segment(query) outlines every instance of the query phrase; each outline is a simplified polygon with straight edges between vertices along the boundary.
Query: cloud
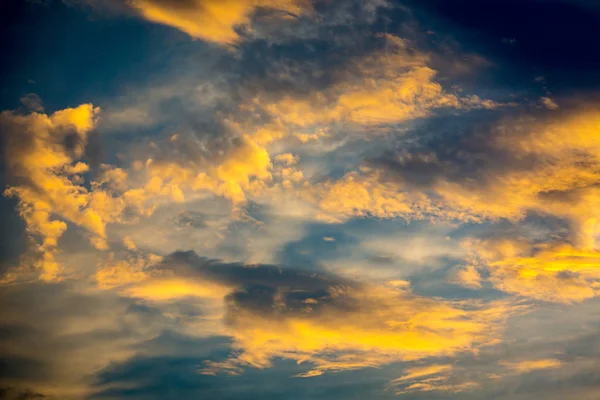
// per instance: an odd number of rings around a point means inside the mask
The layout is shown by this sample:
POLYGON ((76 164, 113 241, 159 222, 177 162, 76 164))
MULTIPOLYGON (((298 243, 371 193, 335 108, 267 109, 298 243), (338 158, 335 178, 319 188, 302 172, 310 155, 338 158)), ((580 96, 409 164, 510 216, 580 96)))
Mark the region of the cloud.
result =
MULTIPOLYGON (((161 156, 132 161, 131 166, 126 169, 104 164, 100 166, 97 176, 86 185, 85 178, 89 176, 89 165, 80 160, 84 157, 88 134, 94 129, 100 111, 89 104, 58 111, 50 115, 33 112, 27 115, 7 110, 0 115, 0 123, 7 150, 6 162, 10 178, 5 195, 17 198, 19 212, 26 224, 28 233, 36 240, 37 256, 24 261, 22 273, 31 268, 45 281, 61 279, 61 266, 57 259, 60 239, 71 223, 87 232, 91 244, 99 250, 109 250, 107 224, 133 224, 153 213, 159 205, 169 202, 183 202, 186 198, 185 193, 210 193, 230 199, 234 205, 244 205, 247 201, 245 192, 250 190, 254 180, 271 180, 271 159, 266 149, 248 137, 235 138, 220 151, 207 157, 189 158, 178 161, 161 156)), ((175 152, 168 155, 175 158, 178 149, 184 149, 191 142, 177 143, 177 135, 166 141, 175 152)), ((17 279, 12 271, 6 279, 17 279)))
POLYGON ((173 27, 189 35, 194 38, 222 44, 232 44, 241 39, 237 29, 250 26, 253 14, 259 9, 265 8, 284 17, 310 11, 310 2, 303 0, 262 0, 250 2, 242 0, 181 0, 175 1, 153 0, 131 0, 130 5, 149 21, 173 27))
POLYGON ((83 226, 101 239, 105 238, 105 228, 101 218, 97 213, 85 208, 89 200, 87 190, 77 183, 88 170, 88 166, 81 162, 76 162, 83 154, 88 132, 94 128, 96 115, 100 110, 89 104, 83 104, 76 108, 70 108, 56 112, 50 116, 36 112, 26 115, 20 115, 10 111, 5 111, 0 114, 0 127, 6 143, 8 171, 17 183, 7 189, 5 194, 19 199, 19 211, 26 223, 28 232, 42 241, 37 245, 42 257, 35 266, 42 271, 41 279, 52 280, 57 278, 59 267, 54 259, 59 239, 67 228, 66 222, 55 218, 57 214, 64 218, 83 226))
POLYGON ((511 370, 517 374, 522 374, 542 370, 556 368, 560 367, 562 364, 559 360, 553 359, 541 359, 537 360, 527 360, 516 362, 506 362, 501 364, 511 370))
POLYGON ((473 352, 482 347, 496 343, 502 330, 503 322, 507 316, 519 311, 519 307, 503 302, 492 303, 454 302, 422 297, 412 293, 403 286, 387 286, 355 282, 329 275, 268 266, 247 266, 221 263, 201 258, 189 252, 173 254, 158 265, 149 284, 143 282, 131 286, 125 293, 150 301, 173 301, 188 298, 225 298, 226 309, 220 335, 231 336, 234 356, 224 361, 208 363, 202 373, 214 374, 220 371, 239 373, 246 367, 269 368, 273 359, 282 358, 310 364, 303 376, 315 376, 323 373, 379 366, 405 360, 417 360, 437 356, 452 356, 464 352, 473 352))
POLYGON ((597 157, 598 144, 594 134, 598 125, 598 114, 594 111, 580 107, 559 113, 501 118, 470 130, 452 138, 453 144, 444 142, 420 143, 413 150, 389 151, 380 157, 370 158, 367 163, 372 170, 370 174, 381 184, 397 188, 399 198, 422 198, 419 206, 407 208, 404 212, 407 218, 420 218, 423 214, 423 203, 432 217, 478 222, 508 220, 518 222, 532 212, 562 218, 570 222, 572 230, 572 242, 581 248, 593 249, 597 215, 592 206, 597 196, 598 173, 600 162, 597 157))
POLYGON ((2 340, 0 344, 0 357, 3 361, 2 372, 0 376, 0 396, 5 395, 10 399, 37 398, 60 399, 84 399, 92 393, 96 373, 113 363, 124 362, 134 356, 139 350, 136 346, 158 335, 164 327, 172 323, 170 319, 152 311, 136 305, 133 301, 113 296, 111 292, 82 290, 81 286, 61 283, 30 283, 17 285, 0 285, 0 297, 3 304, 12 304, 12 307, 2 307, 0 329, 2 340))
POLYGON ((424 218, 420 211, 428 209, 427 199, 413 199, 410 195, 400 191, 393 185, 387 185, 378 181, 377 176, 364 176, 354 173, 349 173, 340 180, 326 183, 319 187, 321 193, 319 207, 323 213, 322 220, 336 222, 347 218, 371 216, 381 218, 393 218, 402 217, 414 219, 424 218))
POLYGON ((469 265, 458 271, 454 281, 452 281, 467 287, 474 288, 479 288, 483 285, 481 284, 482 278, 480 274, 474 266, 469 265))
MULTIPOLYGON (((111 0, 115 11, 134 12, 140 19, 172 28, 198 40, 174 40, 168 29, 148 29, 148 23, 88 22, 101 29, 93 35, 129 40, 130 31, 153 40, 137 56, 147 70, 132 82, 109 81, 102 94, 117 92, 116 98, 97 98, 74 80, 67 89, 89 93, 102 110, 88 103, 54 112, 44 110, 64 102, 62 88, 43 103, 36 95, 24 95, 21 109, 0 114, 9 188, 32 238, 33 250, 23 255, 23 268, 2 280, 0 322, 0 396, 95 397, 243 397, 252 386, 258 397, 354 398, 386 396, 469 398, 578 397, 593 385, 596 358, 593 340, 575 341, 597 329, 594 319, 599 283, 598 220, 600 142, 596 139, 600 118, 592 102, 566 100, 552 88, 555 77, 536 67, 547 79, 534 82, 529 70, 526 87, 494 86, 513 79, 511 67, 490 56, 496 66, 452 41, 463 34, 444 35, 444 23, 421 12, 434 3, 466 16, 490 7, 460 7, 440 1, 396 2, 381 0, 302 1, 130 0, 119 6, 111 0), (93 135, 108 146, 103 165, 94 153, 93 135), (31 268, 45 283, 17 279, 31 268), (164 57, 145 57, 158 44, 164 57), (376 392, 391 380, 388 394, 376 392), (578 381, 589 385, 574 395, 578 381)), ((518 33, 502 34, 489 41, 516 54, 530 43, 518 33), (515 36, 518 46, 502 46, 501 38, 515 36)), ((529 2, 510 2, 497 11, 515 19, 527 13, 529 2)), ((52 89, 35 76, 44 92, 52 89)), ((580 49, 579 61, 591 57, 580 49)), ((63 57, 51 69, 61 70, 63 57)))
POLYGON ((9 387, 0 387, 0 395, 3 399, 10 400, 21 400, 40 399, 47 398, 47 396, 37 392, 25 389, 26 390, 21 390, 9 387))
POLYGON ((497 289, 522 296, 544 301, 571 303, 578 302, 597 296, 598 281, 600 277, 600 253, 596 251, 578 249, 568 244, 558 243, 548 243, 534 244, 525 240, 503 239, 492 239, 488 240, 474 240, 464 243, 471 252, 471 261, 464 273, 475 271, 478 275, 480 270, 485 273, 486 277, 497 289))
MULTIPOLYGON (((250 187, 252 180, 269 180, 271 176, 270 170, 272 165, 269 154, 265 148, 247 136, 236 139, 226 153, 210 160, 195 159, 183 160, 183 163, 169 158, 163 159, 149 159, 146 163, 149 182, 145 188, 151 192, 157 193, 190 189, 194 191, 207 191, 231 199, 233 203, 242 204, 247 201, 245 193, 250 187)), ((180 196, 183 200, 183 191, 180 196)), ((175 136, 173 140, 179 140, 175 136)), ((180 145, 185 146, 186 142, 180 145)))
POLYGON ((410 368, 406 370, 407 374, 390 382, 389 386, 396 389, 396 394, 398 395, 415 392, 425 392, 440 391, 446 393, 457 393, 478 388, 478 383, 474 382, 449 383, 453 369, 452 365, 437 365, 433 364, 427 366, 410 368))
POLYGON ((438 183, 434 189, 450 206, 486 218, 522 219, 529 210, 565 218, 571 222, 574 233, 574 241, 580 246, 587 248, 593 247, 596 214, 588 205, 595 195, 595 185, 599 182, 598 168, 600 161, 597 157, 598 144, 594 134, 598 125, 598 114, 593 111, 572 111, 567 114, 546 120, 517 120, 501 123, 491 141, 498 154, 509 154, 513 161, 508 168, 481 169, 483 180, 476 183, 465 180, 456 182, 444 181, 438 183))
MULTIPOLYGON (((437 109, 493 109, 506 105, 474 96, 460 96, 447 90, 436 80, 437 72, 428 66, 430 57, 418 49, 408 40, 393 35, 383 34, 372 38, 374 49, 353 56, 343 65, 334 65, 320 74, 329 77, 329 84, 322 88, 300 89, 297 94, 291 91, 282 94, 259 93, 245 107, 268 115, 271 121, 265 128, 269 131, 281 131, 280 136, 291 131, 304 143, 310 138, 328 137, 344 126, 343 134, 347 136, 378 133, 381 127, 392 127, 410 120, 429 116, 437 109)), ((294 64, 286 69, 284 65, 273 73, 287 76, 294 73, 294 64)))
POLYGON ((553 99, 549 97, 541 97, 540 100, 543 106, 550 110, 555 110, 559 108, 559 107, 553 99))
POLYGON ((114 253, 110 253, 107 260, 103 260, 100 267, 95 274, 95 279, 99 288, 106 289, 123 286, 144 281, 148 277, 144 269, 160 261, 162 258, 154 254, 131 256, 125 259, 115 259, 114 253))
POLYGON ((258 315, 254 312, 237 308, 231 317, 234 348, 240 352, 231 362, 240 366, 248 365, 261 368, 270 367, 272 358, 281 357, 312 364, 310 374, 378 366, 404 360, 417 359, 443 355, 452 355, 465 351, 472 351, 479 346, 492 343, 495 335, 488 329, 498 323, 498 314, 508 310, 499 305, 470 312, 457 305, 446 304, 403 293, 399 290, 382 287, 374 287, 370 289, 355 290, 341 289, 331 292, 332 304, 306 306, 303 312, 307 316, 295 315, 292 311, 273 318, 258 315), (348 310, 343 309, 349 305, 356 305, 348 310))

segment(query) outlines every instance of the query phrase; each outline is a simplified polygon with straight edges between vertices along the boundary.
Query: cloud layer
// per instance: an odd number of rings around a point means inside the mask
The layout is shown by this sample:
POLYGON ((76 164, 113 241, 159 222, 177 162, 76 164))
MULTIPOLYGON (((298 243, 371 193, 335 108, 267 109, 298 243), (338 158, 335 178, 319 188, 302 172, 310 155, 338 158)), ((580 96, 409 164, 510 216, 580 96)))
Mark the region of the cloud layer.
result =
POLYGON ((1 180, 4 197, 0 210, 7 220, 2 249, 24 237, 23 254, 0 261, 0 397, 75 399, 261 398, 362 399, 461 399, 598 398, 597 367, 599 264, 600 115, 597 100, 597 56, 580 39, 600 36, 597 7, 585 1, 490 1, 475 8, 470 2, 357 0, 226 0, 132 0, 125 2, 74 0, 8 7, 15 17, 6 37, 16 37, 0 101, 1 180))

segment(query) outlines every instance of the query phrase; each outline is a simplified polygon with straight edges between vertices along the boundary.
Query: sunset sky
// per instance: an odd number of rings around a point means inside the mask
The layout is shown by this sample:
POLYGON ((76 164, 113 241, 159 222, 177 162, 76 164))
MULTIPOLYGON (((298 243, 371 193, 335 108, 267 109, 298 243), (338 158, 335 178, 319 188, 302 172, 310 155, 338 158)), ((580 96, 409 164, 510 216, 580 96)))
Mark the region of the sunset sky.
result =
POLYGON ((0 399, 206 400, 388 400, 595 400, 600 399, 600 56, 600 1, 584 0, 2 0, 0 6, 0 146, 0 399))

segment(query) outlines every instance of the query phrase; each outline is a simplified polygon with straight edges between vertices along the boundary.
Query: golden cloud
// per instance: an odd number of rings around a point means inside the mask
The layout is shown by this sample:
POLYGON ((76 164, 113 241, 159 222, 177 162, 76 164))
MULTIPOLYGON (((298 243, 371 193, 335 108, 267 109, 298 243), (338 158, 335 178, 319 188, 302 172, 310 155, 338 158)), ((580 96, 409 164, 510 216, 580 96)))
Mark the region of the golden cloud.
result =
POLYGON ((146 271, 147 268, 161 261, 162 257, 152 254, 145 255, 137 254, 134 256, 130 256, 124 259, 115 259, 115 253, 110 253, 107 260, 102 262, 96 272, 95 277, 98 287, 102 289, 109 289, 137 284, 147 281, 150 276, 146 271))
MULTIPOLYGON (((37 248, 39 256, 33 266, 43 280, 59 280, 61 267, 57 260, 58 242, 71 223, 89 232, 90 243, 99 250, 108 250, 107 223, 135 223, 142 216, 149 216, 162 201, 184 202, 184 190, 206 192, 230 198, 235 206, 246 202, 245 192, 250 189, 253 180, 270 180, 271 160, 266 149, 247 137, 243 137, 232 149, 213 163, 206 165, 182 165, 171 162, 148 161, 145 168, 134 165, 130 171, 103 164, 99 175, 87 188, 84 184, 84 176, 89 170, 88 165, 80 161, 84 154, 88 132, 94 129, 99 111, 90 104, 84 104, 77 107, 58 111, 51 115, 36 113, 22 115, 8 110, 0 114, 0 124, 6 138, 8 171, 13 181, 4 194, 18 198, 20 213, 26 224, 28 233, 38 241, 37 248)), ((298 175, 286 170, 291 180, 298 180, 298 175)), ((134 249, 136 245, 127 240, 126 246, 134 249)))
POLYGON ((266 110, 274 121, 269 131, 291 131, 303 142, 320 137, 328 136, 326 130, 333 125, 343 123, 366 127, 399 123, 429 115, 432 110, 438 108, 456 108, 461 109, 484 108, 495 108, 503 105, 489 100, 483 100, 476 96, 462 97, 446 92, 440 83, 435 81, 437 72, 427 66, 428 56, 412 49, 407 41, 392 35, 385 35, 386 48, 350 61, 348 65, 337 73, 336 83, 322 90, 316 90, 304 97, 287 96, 273 101, 267 94, 257 96, 247 107, 266 110))
POLYGON ((505 292, 544 301, 569 303, 579 302, 596 296, 600 285, 600 252, 575 248, 571 245, 562 243, 555 243, 531 244, 524 240, 500 239, 496 240, 471 240, 464 244, 471 252, 469 269, 476 269, 486 271, 488 275, 487 279, 497 288, 505 292))
POLYGON ((247 136, 243 136, 235 147, 222 158, 209 165, 198 165, 192 162, 184 165, 171 161, 159 161, 149 160, 147 167, 149 175, 146 191, 154 193, 176 193, 176 197, 183 200, 183 193, 182 188, 197 191, 207 191, 228 198, 235 204, 242 204, 246 202, 246 191, 250 189, 253 180, 268 180, 272 177, 270 171, 272 166, 269 154, 265 148, 247 136))
POLYGON ((405 375, 390 382, 389 387, 394 388, 397 395, 414 392, 423 392, 440 391, 454 393, 460 392, 476 388, 480 384, 470 381, 458 383, 449 383, 452 376, 453 366, 448 364, 442 365, 434 365, 436 364, 419 367, 408 368, 405 375))
POLYGON ((322 212, 320 219, 332 222, 340 222, 350 217, 362 217, 371 216, 379 218, 409 218, 414 219, 423 218, 423 212, 431 207, 425 197, 413 196, 395 185, 381 183, 377 175, 350 173, 339 180, 325 183, 317 187, 319 202, 319 208, 322 212))
POLYGON ((501 218, 516 220, 523 218, 527 212, 532 210, 565 218, 572 222, 577 244, 589 249, 593 247, 596 222, 599 216, 593 205, 598 197, 595 187, 600 181, 600 113, 593 111, 578 111, 539 123, 531 119, 520 119, 501 124, 493 141, 494 148, 511 153, 516 162, 527 157, 534 157, 535 163, 530 168, 509 168, 503 171, 491 171, 485 176, 486 182, 479 184, 466 184, 441 181, 434 189, 448 206, 485 219, 495 220, 501 218))
POLYGON ((146 19, 152 22, 173 27, 189 35, 194 38, 201 39, 221 44, 233 44, 239 40, 239 35, 235 28, 250 25, 252 14, 259 8, 266 8, 289 14, 299 14, 310 10, 310 2, 302 0, 200 0, 175 1, 157 0, 130 0, 129 4, 146 19))
POLYGON ((307 377, 329 372, 374 367, 398 361, 414 360, 437 356, 451 356, 461 352, 472 352, 483 346, 493 344, 498 340, 503 320, 515 310, 507 303, 498 303, 476 306, 419 297, 397 288, 387 287, 373 287, 356 290, 345 287, 329 288, 333 298, 348 306, 347 311, 324 305, 316 311, 317 303, 307 302, 304 311, 299 314, 282 318, 271 318, 245 310, 238 310, 227 318, 231 321, 224 332, 232 337, 236 356, 222 363, 212 363, 202 372, 213 374, 220 370, 238 372, 244 367, 268 368, 274 358, 284 358, 311 364, 312 368, 299 376, 307 377))
POLYGON ((268 368, 274 359, 283 358, 310 365, 299 377, 308 377, 330 372, 375 367, 395 362, 423 360, 432 357, 454 356, 463 352, 475 352, 499 342, 507 317, 523 312, 523 307, 510 302, 451 301, 420 296, 411 292, 407 282, 386 285, 374 284, 360 284, 337 277, 268 266, 246 266, 239 264, 224 264, 200 258, 188 252, 175 254, 164 259, 160 267, 146 270, 146 277, 118 289, 123 295, 154 303, 189 301, 214 305, 214 315, 206 315, 217 335, 232 337, 233 356, 227 360, 207 363, 200 372, 204 374, 230 373, 239 374, 247 367, 268 368), (213 323, 218 320, 223 323, 216 329, 213 323))
POLYGON ((42 256, 35 266, 42 272, 41 279, 52 280, 57 278, 59 270, 55 257, 59 239, 67 228, 66 222, 54 217, 57 215, 84 227, 102 240, 105 236, 105 228, 101 216, 86 207, 89 201, 87 190, 77 183, 88 169, 86 164, 75 161, 82 156, 88 132, 93 129, 99 109, 89 104, 84 104, 77 107, 58 111, 50 116, 37 112, 27 115, 20 115, 7 110, 0 115, 0 124, 6 137, 7 155, 7 163, 11 174, 19 183, 8 188, 5 194, 19 199, 19 211, 26 223, 28 233, 41 240, 38 249, 42 256))
POLYGON ((600 113, 587 111, 555 117, 542 123, 529 119, 522 119, 502 122, 492 137, 491 155, 505 153, 510 155, 514 167, 503 169, 482 169, 477 179, 449 180, 439 176, 430 187, 424 189, 404 184, 401 178, 391 181, 384 178, 384 172, 365 169, 350 173, 337 181, 315 185, 315 191, 319 193, 314 199, 324 212, 324 218, 333 221, 341 221, 348 217, 369 215, 382 218, 422 219, 426 218, 474 222, 497 221, 501 219, 519 221, 532 211, 544 215, 550 215, 569 220, 573 232, 572 243, 581 249, 594 250, 600 215, 595 206, 600 198, 600 192, 596 187, 600 180, 600 135, 595 134, 600 126, 600 113))
POLYGON ((540 359, 536 360, 526 360, 515 362, 502 362, 501 365, 510 370, 516 374, 523 374, 541 370, 552 369, 560 367, 562 364, 559 360, 555 359, 540 359))

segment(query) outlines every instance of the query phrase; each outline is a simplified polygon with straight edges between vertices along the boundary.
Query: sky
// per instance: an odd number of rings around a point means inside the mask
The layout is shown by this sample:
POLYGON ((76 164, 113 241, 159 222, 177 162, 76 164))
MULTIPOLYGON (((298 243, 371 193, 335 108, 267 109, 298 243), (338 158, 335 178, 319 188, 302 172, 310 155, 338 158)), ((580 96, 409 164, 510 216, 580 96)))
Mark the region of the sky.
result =
POLYGON ((592 0, 6 0, 0 3, 0 80, 0 398, 10 400, 328 399, 475 400, 591 400, 600 398, 600 74, 600 3, 592 0))

